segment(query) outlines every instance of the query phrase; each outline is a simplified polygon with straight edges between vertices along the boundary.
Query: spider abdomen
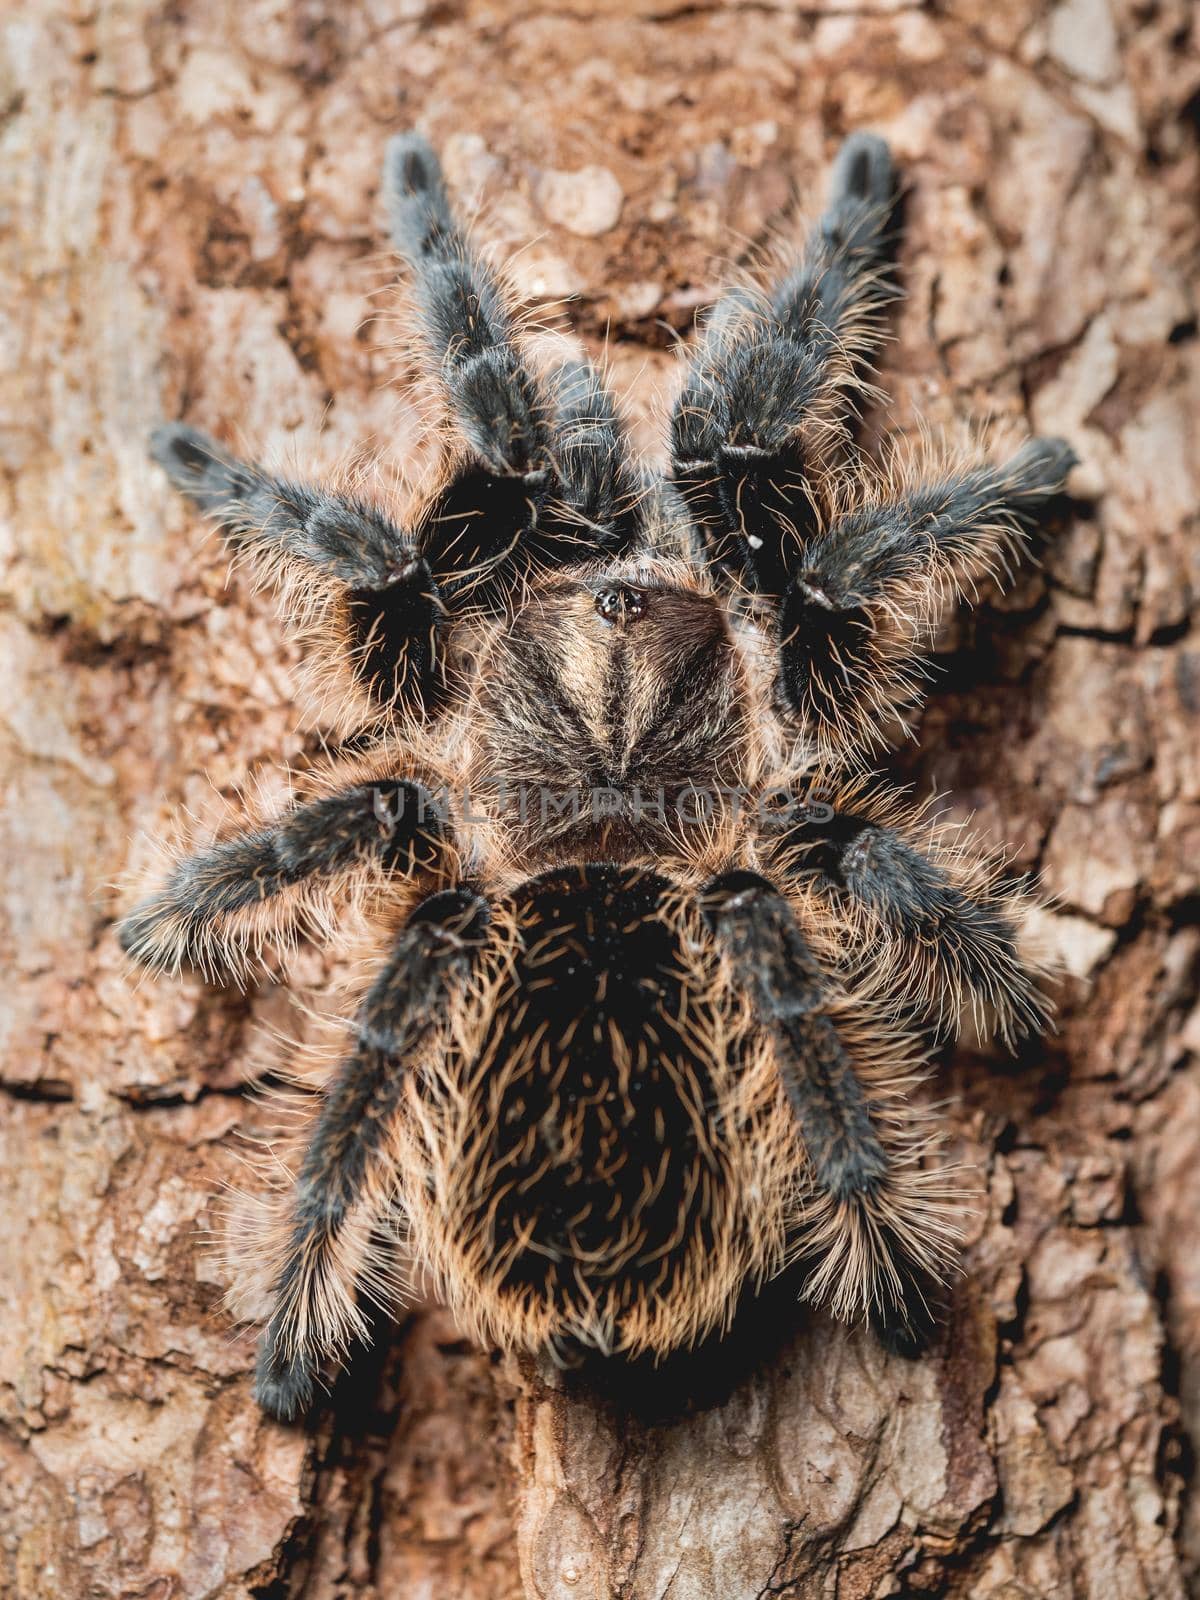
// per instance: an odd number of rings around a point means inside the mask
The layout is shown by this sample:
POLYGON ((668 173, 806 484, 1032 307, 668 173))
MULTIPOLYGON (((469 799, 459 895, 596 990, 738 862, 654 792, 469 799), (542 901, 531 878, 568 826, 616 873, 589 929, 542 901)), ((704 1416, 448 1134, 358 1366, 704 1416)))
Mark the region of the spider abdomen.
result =
POLYGON ((442 1290, 464 1320, 506 1347, 573 1343, 608 1351, 665 1353, 727 1323, 743 1284, 779 1268, 785 1242, 785 1185, 771 1177, 786 1170, 789 1131, 760 1039, 728 986, 696 912, 664 877, 633 867, 590 865, 555 870, 528 882, 501 903, 493 920, 494 940, 464 1033, 476 1035, 469 1053, 457 1049, 416 1091, 424 1103, 411 1128, 424 1145, 418 1165, 432 1177, 409 1209, 419 1254, 433 1262, 442 1290))

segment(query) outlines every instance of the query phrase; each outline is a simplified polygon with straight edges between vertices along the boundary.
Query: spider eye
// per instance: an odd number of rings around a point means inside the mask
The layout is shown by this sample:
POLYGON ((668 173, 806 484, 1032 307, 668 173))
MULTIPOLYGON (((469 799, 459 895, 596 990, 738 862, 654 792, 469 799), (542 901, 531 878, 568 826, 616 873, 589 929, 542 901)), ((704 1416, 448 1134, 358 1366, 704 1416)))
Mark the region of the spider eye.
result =
POLYGON ((595 609, 602 619, 613 624, 635 621, 643 616, 647 607, 647 595, 645 590, 624 584, 610 584, 601 588, 595 597, 595 609))

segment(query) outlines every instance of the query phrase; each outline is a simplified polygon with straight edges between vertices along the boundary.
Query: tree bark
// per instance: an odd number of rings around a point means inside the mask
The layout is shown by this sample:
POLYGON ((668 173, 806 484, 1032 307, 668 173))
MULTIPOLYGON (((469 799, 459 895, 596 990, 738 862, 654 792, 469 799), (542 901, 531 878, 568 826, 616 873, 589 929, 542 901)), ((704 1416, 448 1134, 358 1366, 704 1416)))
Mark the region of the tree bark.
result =
MULTIPOLYGON (((0 1590, 16 1599, 455 1596, 467 1600, 738 1600, 748 1596, 1169 1597, 1187 1593, 1200 1563, 1191 1463, 1200 1419, 1200 933, 1200 650, 1197 645, 1200 352, 1196 318, 1199 26, 1188 0, 817 4, 561 3, 542 13, 502 0, 375 0, 362 4, 30 0, 4 14, 0 94, 5 343, 3 697, 5 982, 0 1335, 0 1590), (220 1310, 223 1272, 206 1236, 239 1172, 236 1133, 263 1120, 250 1093, 307 1025, 280 987, 240 998, 188 982, 132 982, 111 932, 123 875, 182 804, 204 817, 236 788, 312 758, 321 729, 296 731, 296 660, 270 610, 148 465, 144 440, 156 420, 181 416, 257 453, 328 463, 363 441, 397 464, 428 458, 420 412, 400 387, 376 178, 385 136, 416 123, 444 150, 450 182, 533 300, 572 295, 567 318, 631 397, 639 439, 657 449, 650 402, 673 381, 672 337, 715 292, 719 256, 763 241, 794 193, 815 200, 839 135, 866 126, 888 135, 907 180, 900 305, 883 377, 900 430, 988 414, 1070 438, 1080 456, 1076 512, 1007 595, 948 622, 920 739, 895 765, 1012 844, 1059 898, 1048 926, 1066 964, 1058 1031, 1016 1061, 960 1050, 941 1070, 956 1150, 977 1173, 969 1246, 943 1342, 912 1364, 800 1307, 783 1284, 689 1368, 587 1381, 472 1349, 440 1311, 416 1312, 359 1365, 310 1432, 267 1423, 250 1402, 252 1347, 220 1310)), ((329 974, 314 950, 299 975, 318 997, 329 974)))

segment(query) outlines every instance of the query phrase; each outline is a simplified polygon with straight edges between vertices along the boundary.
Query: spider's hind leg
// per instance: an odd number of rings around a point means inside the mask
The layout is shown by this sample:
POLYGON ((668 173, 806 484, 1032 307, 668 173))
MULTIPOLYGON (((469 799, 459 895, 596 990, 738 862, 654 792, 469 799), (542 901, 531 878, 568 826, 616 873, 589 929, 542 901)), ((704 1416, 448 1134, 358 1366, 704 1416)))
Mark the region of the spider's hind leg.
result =
POLYGON ((271 1414, 286 1421, 308 1408, 322 1364, 341 1354, 352 1336, 365 1337, 367 1327, 357 1300, 359 1291, 386 1300, 392 1276, 372 1255, 371 1227, 393 1200, 394 1183, 389 1160, 389 1133, 414 1056, 439 1026, 450 984, 468 973, 488 920, 487 903, 466 889, 454 889, 431 896, 413 913, 360 1010, 354 1048, 327 1090, 298 1173, 272 1282, 275 1306, 260 1342, 255 1382, 255 1399, 271 1414), (354 1219, 366 1211, 366 1239, 354 1219))
POLYGON ((417 784, 388 777, 335 792, 297 807, 273 824, 237 835, 179 861, 161 887, 124 917, 117 931, 123 948, 139 963, 163 972, 192 967, 213 978, 242 978, 267 940, 280 938, 316 921, 314 891, 330 880, 366 866, 381 875, 432 872, 439 863, 445 843, 434 797, 417 784))
POLYGON ((920 1063, 900 1034, 872 1026, 818 959, 785 898, 767 879, 738 869, 711 881, 702 893, 705 915, 774 1047, 781 1080, 809 1160, 811 1187, 801 1210, 801 1247, 814 1264, 805 1291, 808 1298, 828 1301, 840 1317, 866 1314, 881 1339, 901 1353, 916 1354, 930 1338, 957 1231, 947 1201, 945 1173, 923 1168, 922 1157, 933 1142, 908 1094, 920 1081, 920 1063))
POLYGON ((836 463, 847 438, 846 416, 879 335, 879 314, 891 295, 885 272, 895 200, 895 174, 887 145, 876 136, 859 132, 846 140, 834 163, 827 206, 798 259, 765 296, 738 287, 715 307, 705 328, 671 422, 674 477, 686 495, 710 565, 751 588, 771 595, 782 592, 805 534, 820 521, 824 498, 822 479, 836 463))

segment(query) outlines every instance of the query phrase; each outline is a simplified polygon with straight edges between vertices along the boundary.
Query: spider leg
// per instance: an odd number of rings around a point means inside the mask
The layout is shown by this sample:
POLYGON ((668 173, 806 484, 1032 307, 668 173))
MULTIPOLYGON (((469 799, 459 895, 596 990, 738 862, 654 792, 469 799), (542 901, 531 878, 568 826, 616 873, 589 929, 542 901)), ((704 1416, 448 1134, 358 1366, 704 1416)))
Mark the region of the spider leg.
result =
POLYGON ((447 685, 447 629, 457 617, 505 612, 511 590, 532 564, 565 564, 625 550, 632 541, 638 488, 611 403, 593 369, 582 364, 560 387, 558 417, 524 358, 500 278, 474 252, 453 218, 437 158, 418 134, 395 137, 387 147, 383 175, 394 243, 410 268, 425 343, 466 446, 443 484, 402 528, 365 499, 281 478, 238 458, 202 431, 181 423, 160 426, 151 437, 151 452, 177 488, 218 524, 234 552, 249 557, 268 578, 283 587, 333 673, 348 663, 368 704, 345 709, 349 728, 395 710, 423 715, 437 709, 447 685))
POLYGON ((447 405, 467 446, 466 457, 426 510, 422 535, 423 554, 456 609, 502 610, 507 589, 519 574, 526 542, 550 479, 550 413, 540 385, 526 363, 499 276, 475 253, 454 218, 436 153, 420 135, 412 131, 392 137, 384 152, 383 183, 393 244, 407 265, 425 351, 439 379, 447 405))
POLYGON ((402 529, 366 501, 274 476, 258 465, 241 460, 200 430, 178 423, 160 426, 151 437, 151 452, 175 486, 216 523, 235 554, 248 556, 267 577, 291 593, 302 615, 333 615, 337 651, 349 657, 357 681, 375 709, 397 706, 433 707, 442 689, 442 653, 437 640, 444 602, 419 545, 420 533, 402 529))
POLYGON ((453 217, 437 157, 420 134, 409 132, 392 137, 385 152, 384 179, 393 245, 408 264, 427 349, 440 374, 448 402, 468 445, 492 475, 542 479, 549 465, 550 417, 541 389, 524 360, 499 278, 474 252, 453 217))
POLYGON ((121 922, 118 932, 123 949, 140 963, 159 971, 176 972, 187 965, 211 977, 241 976, 268 937, 284 935, 307 921, 320 921, 313 899, 314 886, 367 864, 381 875, 413 875, 435 869, 444 844, 434 798, 417 783, 387 779, 355 786, 297 807, 273 825, 245 832, 180 861, 160 889, 137 905, 121 922))
POLYGON ((385 156, 384 177, 393 243, 408 265, 425 345, 470 456, 428 510, 421 548, 449 600, 486 611, 503 610, 508 590, 529 566, 569 564, 624 550, 633 538, 632 512, 637 489, 616 415, 598 374, 588 363, 571 363, 549 396, 526 360, 501 278, 479 257, 454 219, 436 155, 423 137, 411 131, 390 140, 385 156))
POLYGON ((852 391, 861 386, 866 359, 878 338, 879 313, 891 294, 884 271, 895 199, 895 175, 887 145, 876 136, 858 132, 845 141, 834 163, 827 208, 796 262, 766 296, 740 287, 719 302, 707 324, 671 422, 674 476, 687 498, 708 561, 728 577, 762 593, 777 594, 784 589, 798 546, 821 516, 819 481, 834 463, 846 436, 845 414, 852 391))
POLYGON ((947 468, 925 481, 882 494, 837 519, 808 540, 783 593, 778 610, 779 668, 776 696, 785 715, 802 722, 824 759, 860 761, 863 753, 888 743, 891 727, 919 702, 918 683, 936 622, 948 600, 969 591, 977 578, 997 571, 1051 494, 1061 489, 1076 457, 1065 441, 1049 438, 1029 440, 1006 464, 947 468))
POLYGON ((397 1110, 413 1056, 438 1026, 449 985, 467 973, 489 914, 485 901, 462 889, 442 891, 423 902, 400 935, 360 1009, 355 1046, 327 1090, 296 1179, 285 1236, 273 1283, 276 1304, 260 1342, 254 1397, 267 1412, 286 1421, 307 1408, 321 1363, 343 1351, 350 1336, 365 1337, 366 1327, 354 1291, 387 1282, 354 1235, 353 1214, 361 1204, 376 1218, 391 1199, 388 1154, 390 1120, 397 1110))
POLYGON ((171 480, 202 512, 216 522, 235 553, 252 555, 274 573, 282 576, 291 564, 299 564, 346 585, 382 587, 394 581, 405 559, 415 554, 412 538, 366 502, 273 476, 261 467, 237 458, 206 433, 182 423, 160 425, 151 436, 151 452, 171 480))
POLYGON ((866 980, 876 983, 882 1001, 902 1016, 918 1017, 948 1031, 956 1030, 966 1009, 994 1021, 996 1031, 1010 1044, 1044 1026, 1050 1005, 1037 988, 1022 936, 1036 901, 1021 883, 1003 883, 996 863, 951 828, 932 825, 901 804, 898 796, 881 789, 872 793, 850 791, 834 797, 834 804, 809 805, 770 842, 770 860, 779 881, 804 887, 819 897, 821 914, 838 920, 844 932, 840 941, 866 980))
POLYGON ((797 923, 788 901, 769 881, 752 872, 734 870, 711 881, 701 894, 706 916, 761 1024, 773 1041, 783 1087, 796 1118, 811 1167, 812 1191, 803 1224, 808 1248, 818 1261, 805 1290, 808 1298, 828 1299, 839 1316, 866 1313, 878 1334, 894 1349, 916 1354, 932 1333, 939 1288, 945 1276, 956 1230, 943 1200, 945 1175, 921 1170, 918 1161, 930 1142, 907 1095, 918 1079, 918 1067, 894 1033, 874 1032, 823 967, 797 923))
POLYGON ((601 374, 589 360, 564 361, 554 375, 555 412, 554 449, 556 492, 547 502, 540 532, 544 548, 538 555, 554 565, 625 553, 638 539, 637 508, 643 486, 630 458, 625 430, 601 374))

